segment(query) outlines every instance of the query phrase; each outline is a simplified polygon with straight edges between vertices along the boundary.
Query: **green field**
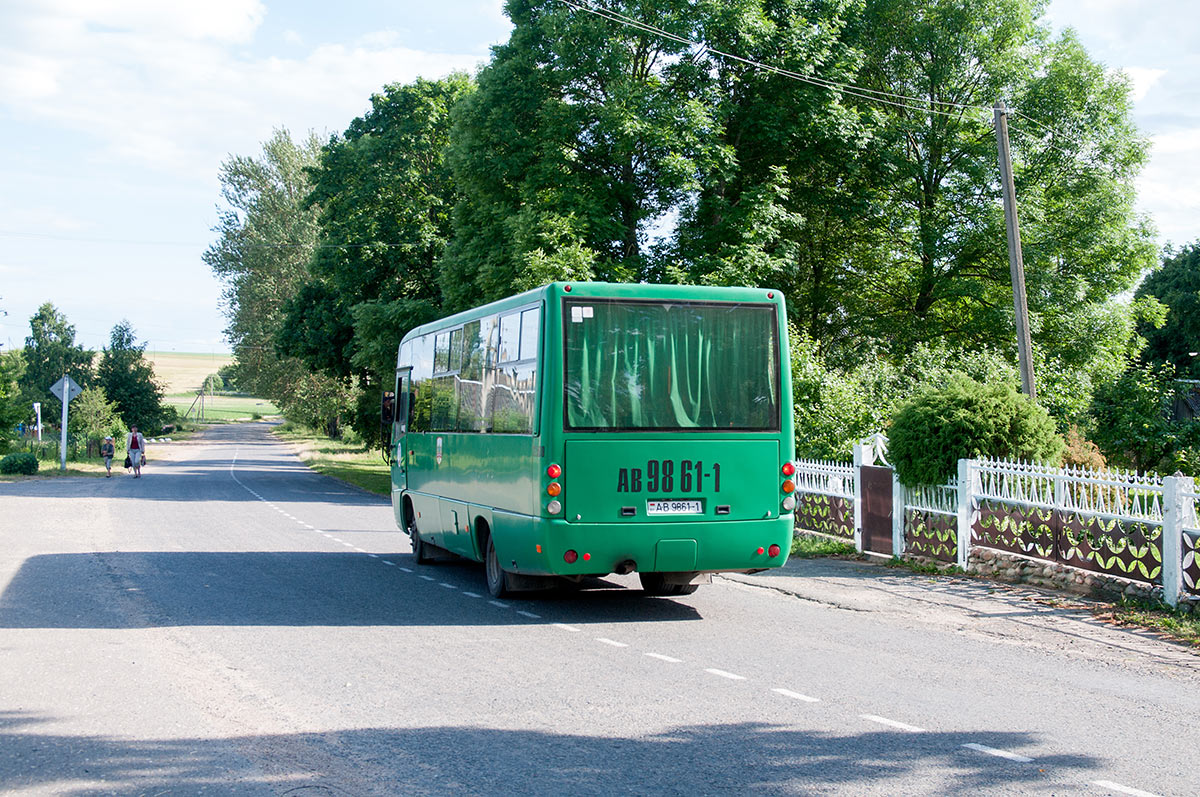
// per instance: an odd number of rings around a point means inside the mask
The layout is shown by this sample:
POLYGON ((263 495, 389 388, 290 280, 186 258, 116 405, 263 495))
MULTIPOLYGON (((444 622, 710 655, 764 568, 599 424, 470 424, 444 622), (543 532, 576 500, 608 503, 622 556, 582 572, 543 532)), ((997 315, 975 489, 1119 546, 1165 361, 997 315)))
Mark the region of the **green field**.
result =
POLYGON ((225 353, 188 353, 152 351, 146 350, 145 357, 152 364, 155 375, 164 386, 166 395, 180 394, 189 392, 194 394, 200 390, 206 377, 217 372, 220 368, 233 363, 233 355, 225 353))
MULTIPOLYGON (((278 415, 280 411, 273 403, 265 399, 245 396, 216 396, 204 396, 204 412, 202 421, 231 421, 278 415)), ((200 405, 194 392, 174 395, 169 395, 164 398, 164 404, 175 407, 182 418, 190 409, 189 420, 196 420, 200 405)))

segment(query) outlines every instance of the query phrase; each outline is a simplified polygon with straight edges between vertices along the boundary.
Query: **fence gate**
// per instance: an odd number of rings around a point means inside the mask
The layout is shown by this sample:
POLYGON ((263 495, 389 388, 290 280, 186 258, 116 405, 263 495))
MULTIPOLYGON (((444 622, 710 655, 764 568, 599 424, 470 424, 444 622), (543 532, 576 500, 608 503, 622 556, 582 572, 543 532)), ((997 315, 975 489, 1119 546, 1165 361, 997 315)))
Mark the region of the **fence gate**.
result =
POLYGON ((862 527, 862 550, 880 554, 893 555, 892 539, 893 487, 891 468, 863 465, 860 472, 863 510, 862 527))

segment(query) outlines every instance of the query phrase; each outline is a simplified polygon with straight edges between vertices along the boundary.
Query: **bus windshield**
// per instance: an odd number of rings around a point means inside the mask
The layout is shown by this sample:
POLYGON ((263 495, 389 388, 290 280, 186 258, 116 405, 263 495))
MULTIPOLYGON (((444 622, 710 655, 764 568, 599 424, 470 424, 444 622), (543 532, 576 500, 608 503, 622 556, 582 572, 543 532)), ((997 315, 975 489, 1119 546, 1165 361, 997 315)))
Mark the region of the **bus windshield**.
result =
POLYGON ((565 425, 570 430, 610 431, 671 429, 675 430, 776 431, 780 429, 779 339, 775 305, 759 304, 592 300, 581 299, 564 301, 565 363, 564 367, 565 425))

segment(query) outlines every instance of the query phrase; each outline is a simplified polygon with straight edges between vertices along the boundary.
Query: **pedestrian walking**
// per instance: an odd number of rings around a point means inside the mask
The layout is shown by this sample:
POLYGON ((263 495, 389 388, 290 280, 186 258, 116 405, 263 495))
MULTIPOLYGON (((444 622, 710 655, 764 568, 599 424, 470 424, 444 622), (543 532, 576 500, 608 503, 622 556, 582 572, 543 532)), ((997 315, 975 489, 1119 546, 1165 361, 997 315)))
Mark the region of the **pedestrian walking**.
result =
POLYGON ((107 473, 107 478, 111 478, 111 471, 112 461, 115 454, 115 448, 112 436, 106 436, 100 448, 100 454, 104 461, 107 473))
POLYGON ((132 426, 130 432, 127 436, 127 444, 128 457, 134 472, 134 478, 140 478, 142 460, 145 450, 145 439, 136 426, 132 426))

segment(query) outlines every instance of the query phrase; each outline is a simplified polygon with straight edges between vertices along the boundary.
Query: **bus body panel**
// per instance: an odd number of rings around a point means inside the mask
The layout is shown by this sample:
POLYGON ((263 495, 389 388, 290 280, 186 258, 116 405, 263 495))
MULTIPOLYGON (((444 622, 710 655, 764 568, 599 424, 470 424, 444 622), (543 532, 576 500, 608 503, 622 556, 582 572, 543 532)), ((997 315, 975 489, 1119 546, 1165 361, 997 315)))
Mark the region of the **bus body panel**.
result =
POLYGON ((567 439, 562 475, 565 517, 568 522, 629 524, 634 523, 681 523, 704 519, 719 519, 726 522, 777 517, 780 512, 782 477, 776 478, 781 465, 778 436, 771 439, 731 440, 702 435, 629 439, 567 439), (684 505, 675 507, 679 512, 648 512, 649 502, 684 505))

